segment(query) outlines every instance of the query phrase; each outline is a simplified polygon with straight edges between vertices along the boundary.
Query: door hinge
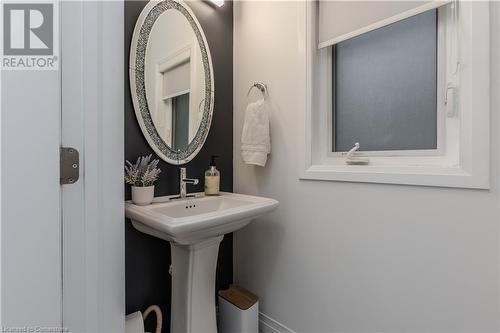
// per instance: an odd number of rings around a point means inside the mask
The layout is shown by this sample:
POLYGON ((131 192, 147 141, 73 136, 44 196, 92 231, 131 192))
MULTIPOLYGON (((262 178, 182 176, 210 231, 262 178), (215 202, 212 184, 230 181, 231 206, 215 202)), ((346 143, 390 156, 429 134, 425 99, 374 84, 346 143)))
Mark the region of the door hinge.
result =
POLYGON ((73 184, 77 182, 79 178, 79 152, 75 148, 67 147, 60 147, 60 184, 73 184))

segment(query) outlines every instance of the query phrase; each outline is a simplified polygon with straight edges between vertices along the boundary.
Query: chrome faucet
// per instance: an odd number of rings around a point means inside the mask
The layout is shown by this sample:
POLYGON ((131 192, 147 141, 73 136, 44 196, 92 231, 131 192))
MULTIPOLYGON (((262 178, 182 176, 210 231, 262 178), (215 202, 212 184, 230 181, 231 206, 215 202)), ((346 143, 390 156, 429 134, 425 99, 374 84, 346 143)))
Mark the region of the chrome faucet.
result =
POLYGON ((187 175, 186 168, 180 168, 180 192, 179 197, 182 198, 186 198, 187 196, 186 184, 198 185, 199 181, 200 180, 196 179, 186 178, 187 175))

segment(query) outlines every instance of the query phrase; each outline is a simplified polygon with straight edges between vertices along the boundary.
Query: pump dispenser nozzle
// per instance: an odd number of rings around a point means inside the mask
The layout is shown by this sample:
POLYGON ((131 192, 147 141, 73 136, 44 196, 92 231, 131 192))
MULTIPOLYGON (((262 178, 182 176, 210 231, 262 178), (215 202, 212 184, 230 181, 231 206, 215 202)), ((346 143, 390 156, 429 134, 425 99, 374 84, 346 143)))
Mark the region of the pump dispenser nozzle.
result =
POLYGON ((215 159, 220 157, 217 155, 211 155, 211 161, 209 165, 210 166, 216 166, 216 164, 215 159))

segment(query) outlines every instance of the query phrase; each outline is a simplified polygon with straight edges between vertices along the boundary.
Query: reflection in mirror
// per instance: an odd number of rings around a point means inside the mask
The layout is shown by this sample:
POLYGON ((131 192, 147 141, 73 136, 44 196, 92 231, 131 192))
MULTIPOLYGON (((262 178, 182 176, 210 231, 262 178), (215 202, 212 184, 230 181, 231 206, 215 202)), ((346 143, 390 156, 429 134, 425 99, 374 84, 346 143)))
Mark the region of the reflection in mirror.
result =
POLYGON ((146 97, 152 121, 159 135, 170 149, 177 151, 186 149, 195 136, 203 116, 203 110, 199 106, 203 101, 205 93, 204 70, 200 48, 193 29, 185 16, 177 10, 171 9, 162 13, 155 22, 150 33, 146 50, 145 61, 145 83, 146 97))

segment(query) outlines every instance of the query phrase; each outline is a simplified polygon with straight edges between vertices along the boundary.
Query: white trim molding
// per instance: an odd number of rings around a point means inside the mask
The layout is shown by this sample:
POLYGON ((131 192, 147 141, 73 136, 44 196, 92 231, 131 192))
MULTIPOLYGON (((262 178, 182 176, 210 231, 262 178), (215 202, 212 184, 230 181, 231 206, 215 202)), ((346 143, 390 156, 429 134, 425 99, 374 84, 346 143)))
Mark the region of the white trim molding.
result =
POLYGON ((490 159, 490 42, 489 2, 481 2, 459 1, 458 6, 458 24, 456 28, 459 36, 456 46, 460 57, 460 82, 457 89, 457 106, 456 113, 451 121, 456 123, 453 130, 456 140, 446 147, 446 154, 433 156, 371 156, 369 165, 346 165, 344 156, 328 153, 328 106, 320 94, 329 87, 322 87, 319 66, 321 60, 320 53, 327 51, 317 49, 317 10, 315 2, 303 2, 303 24, 299 30, 301 40, 304 46, 302 55, 304 63, 303 79, 306 99, 298 132, 298 147, 301 152, 299 163, 299 179, 362 182, 486 189, 489 189, 490 159))
POLYGON ((259 333, 297 333, 276 320, 265 314, 261 312, 259 312, 259 333))

